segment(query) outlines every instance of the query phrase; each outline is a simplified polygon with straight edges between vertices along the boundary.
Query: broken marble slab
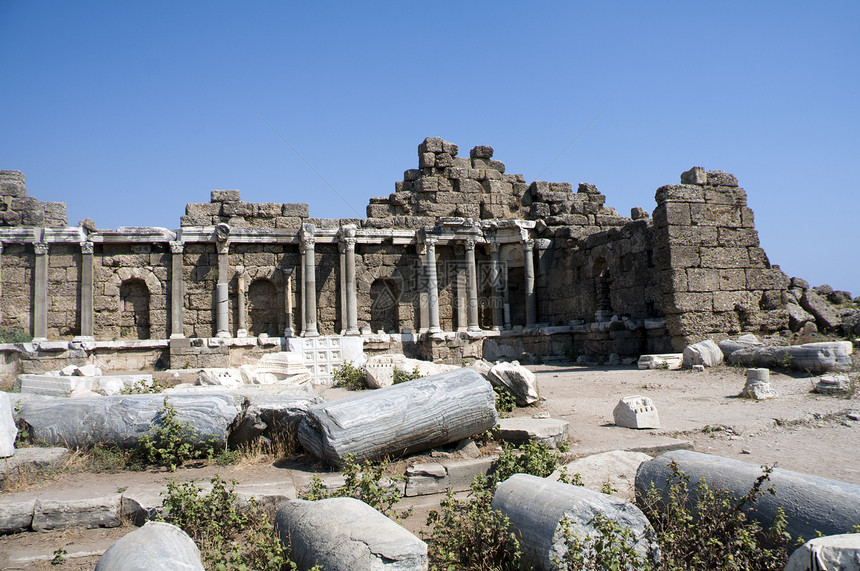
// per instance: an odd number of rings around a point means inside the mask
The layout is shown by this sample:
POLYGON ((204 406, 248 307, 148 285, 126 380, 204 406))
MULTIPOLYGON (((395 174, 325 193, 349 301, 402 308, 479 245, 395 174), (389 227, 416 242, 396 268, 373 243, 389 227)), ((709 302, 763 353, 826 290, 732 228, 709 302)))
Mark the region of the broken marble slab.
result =
POLYGON ((683 364, 683 353, 672 353, 670 354, 659 354, 641 355, 637 363, 638 369, 643 370, 665 369, 674 370, 681 369, 683 364))

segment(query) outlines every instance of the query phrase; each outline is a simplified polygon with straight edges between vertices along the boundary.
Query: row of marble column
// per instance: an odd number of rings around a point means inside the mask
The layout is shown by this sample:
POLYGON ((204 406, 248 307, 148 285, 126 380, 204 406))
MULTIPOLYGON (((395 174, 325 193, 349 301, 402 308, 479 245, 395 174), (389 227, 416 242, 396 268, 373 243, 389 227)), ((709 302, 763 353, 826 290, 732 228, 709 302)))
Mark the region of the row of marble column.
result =
MULTIPOLYGON (((344 334, 358 335, 355 247, 357 242, 354 229, 347 227, 340 241, 341 306, 343 310, 344 334)), ((311 231, 303 231, 301 237, 302 273, 301 304, 303 324, 301 335, 305 337, 318 337, 316 286, 315 239, 311 231)), ((33 338, 46 340, 48 325, 48 289, 49 243, 35 243, 33 338)), ((183 262, 184 242, 171 240, 171 277, 170 282, 171 338, 184 337, 183 324, 184 295, 183 262)), ((83 240, 80 244, 82 256, 80 295, 81 302, 80 313, 81 317, 80 338, 92 340, 94 333, 93 290, 93 242, 83 240)), ((229 337, 229 284, 231 272, 228 262, 229 241, 217 242, 217 269, 215 327, 217 336, 229 337)), ((438 278, 436 262, 436 237, 427 237, 423 240, 424 254, 423 265, 426 284, 427 328, 428 333, 440 333, 438 278)), ((476 239, 464 239, 467 301, 467 331, 480 332, 478 309, 477 267, 475 255, 476 239)), ((537 317, 533 252, 534 240, 524 240, 523 244, 527 327, 534 325, 537 317)), ((493 321, 493 329, 501 329, 506 321, 503 313, 501 276, 498 244, 490 243, 493 321)), ((247 287, 243 268, 238 268, 238 293, 237 300, 239 318, 237 336, 247 335, 245 308, 247 287)), ((292 336, 292 267, 285 270, 285 309, 286 317, 285 336, 292 336)), ((0 269, 4 244, 0 243, 0 269)))

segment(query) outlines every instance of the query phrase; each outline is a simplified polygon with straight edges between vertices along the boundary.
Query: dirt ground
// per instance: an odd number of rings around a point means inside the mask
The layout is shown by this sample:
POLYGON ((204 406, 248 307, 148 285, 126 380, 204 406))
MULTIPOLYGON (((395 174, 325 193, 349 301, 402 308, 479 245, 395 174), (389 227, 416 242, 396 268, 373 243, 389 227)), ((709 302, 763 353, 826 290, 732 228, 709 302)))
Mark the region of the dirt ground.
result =
MULTIPOLYGON (((513 416, 531 416, 542 412, 570 422, 570 457, 617 449, 638 449, 655 452, 661 446, 675 446, 678 440, 689 442, 694 450, 860 484, 860 421, 851 420, 854 411, 860 412, 860 397, 845 398, 811 393, 812 379, 771 372, 771 384, 780 397, 760 402, 737 398, 745 382, 744 369, 723 366, 700 373, 662 370, 640 371, 630 367, 593 368, 565 365, 542 365, 529 367, 537 373, 542 399, 538 406, 516 409, 513 416), (650 396, 659 412, 662 429, 637 431, 614 426, 612 411, 619 398, 630 395, 650 396)), ((291 462, 191 467, 172 473, 152 471, 105 474, 81 473, 30 485, 29 489, 57 498, 96 496, 138 486, 160 489, 168 479, 207 481, 215 473, 243 484, 280 485, 288 496, 306 486, 318 464, 302 459, 291 462)), ((23 569, 50 567, 51 556, 59 548, 66 550, 66 561, 52 568, 63 569, 93 569, 100 553, 120 536, 136 529, 132 524, 113 529, 75 530, 22 533, 0 537, 0 569, 23 569)), ((423 527, 428 510, 438 507, 439 496, 423 496, 403 503, 414 507, 413 515, 405 520, 404 525, 415 532, 423 527)), ((324 388, 319 394, 328 401, 351 393, 341 388, 324 388)), ((409 460, 398 463, 405 467, 409 460)))

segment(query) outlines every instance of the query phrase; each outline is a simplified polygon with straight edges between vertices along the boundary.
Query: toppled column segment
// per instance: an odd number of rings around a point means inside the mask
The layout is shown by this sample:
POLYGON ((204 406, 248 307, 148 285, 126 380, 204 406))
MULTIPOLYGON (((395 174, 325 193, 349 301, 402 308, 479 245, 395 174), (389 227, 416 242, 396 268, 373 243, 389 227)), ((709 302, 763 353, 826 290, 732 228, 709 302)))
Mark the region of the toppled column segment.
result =
POLYGON ((402 455, 457 441, 488 430, 496 425, 495 394, 490 383, 473 370, 463 368, 356 395, 332 402, 312 405, 299 426, 298 437, 303 447, 318 457, 338 467, 350 453, 359 461, 393 455, 402 455))
MULTIPOLYGON (((767 528, 771 525, 779 508, 783 509, 787 518, 786 531, 794 537, 812 538, 819 532, 828 535, 850 532, 860 519, 860 486, 796 472, 775 468, 766 487, 773 487, 774 494, 762 494, 753 505, 754 509, 749 512, 750 517, 757 519, 767 528)), ((653 483, 664 498, 668 488, 667 483, 673 473, 671 464, 675 462, 680 470, 693 483, 704 479, 710 488, 725 488, 737 499, 746 495, 762 472, 762 468, 757 464, 706 454, 684 450, 665 453, 641 465, 636 476, 636 495, 644 499, 653 483)))
POLYGON ((413 534, 368 505, 354 498, 332 498, 316 501, 294 500, 286 502, 278 511, 274 522, 282 543, 291 548, 292 558, 301 570, 310 569, 317 565, 324 569, 377 570, 386 569, 426 571, 428 564, 427 545, 413 534))

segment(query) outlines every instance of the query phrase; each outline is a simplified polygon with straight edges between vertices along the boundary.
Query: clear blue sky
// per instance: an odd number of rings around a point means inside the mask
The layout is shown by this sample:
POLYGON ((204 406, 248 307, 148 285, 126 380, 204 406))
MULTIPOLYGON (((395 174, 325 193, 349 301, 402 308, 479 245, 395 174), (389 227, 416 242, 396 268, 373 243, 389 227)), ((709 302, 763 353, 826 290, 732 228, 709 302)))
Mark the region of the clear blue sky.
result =
POLYGON ((823 2, 473 2, 463 3, 351 2, 150 2, 0 0, 0 169, 24 170, 31 196, 67 202, 70 223, 89 216, 102 228, 143 225, 177 228, 186 202, 208 202, 210 189, 239 188, 245 201, 310 202, 312 217, 362 216, 369 197, 389 195, 405 169, 417 167, 416 146, 426 136, 439 136, 458 144, 463 152, 478 144, 492 145, 510 172, 525 174, 526 179, 594 183, 622 215, 639 205, 653 211, 656 187, 678 182, 680 173, 695 165, 734 172, 748 192, 762 243, 772 261, 789 274, 860 294, 860 1, 823 2), (267 125, 268 121, 346 200, 342 200, 267 125))

